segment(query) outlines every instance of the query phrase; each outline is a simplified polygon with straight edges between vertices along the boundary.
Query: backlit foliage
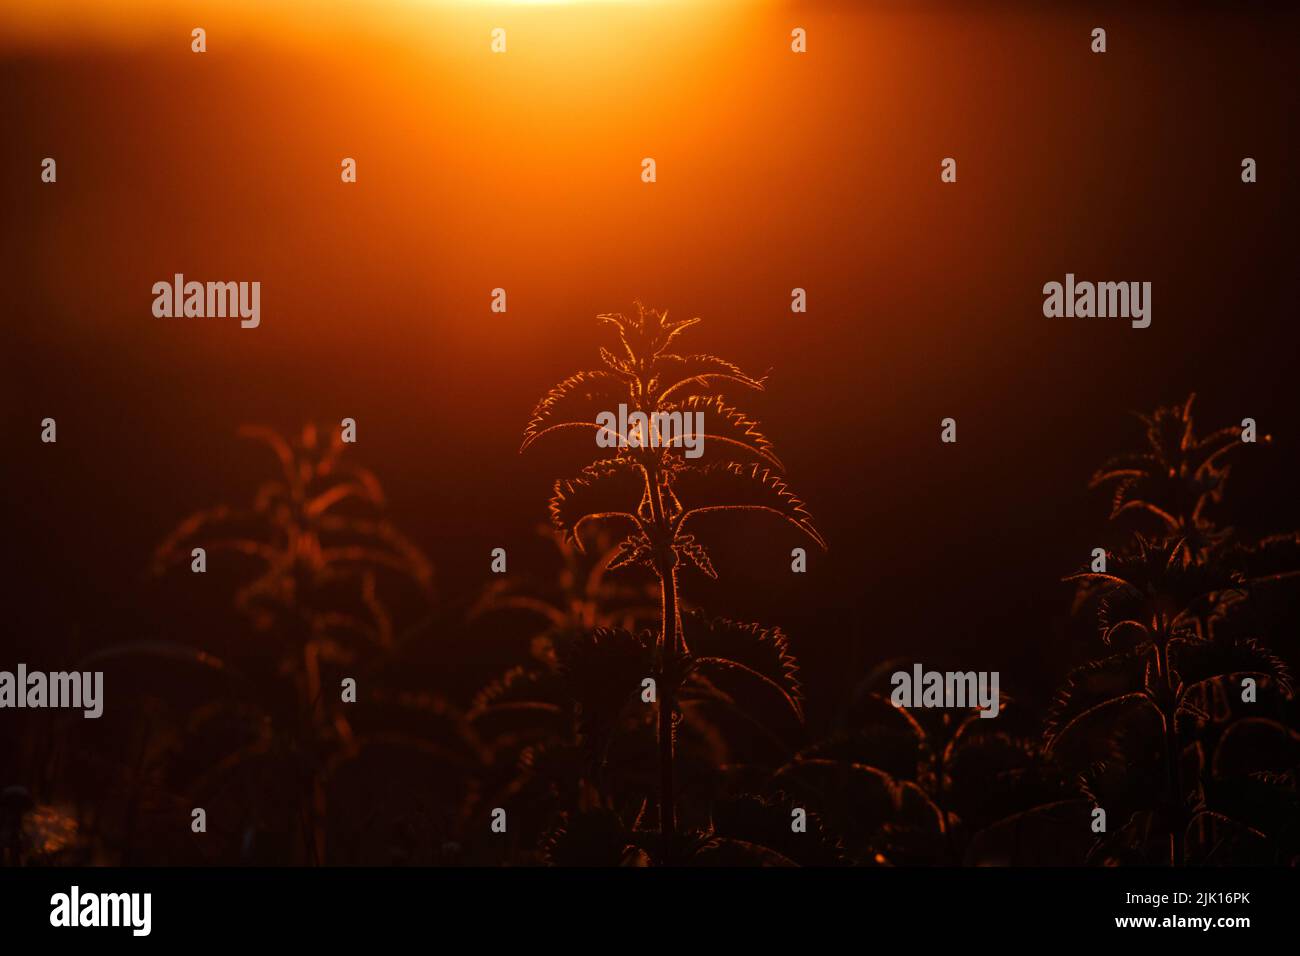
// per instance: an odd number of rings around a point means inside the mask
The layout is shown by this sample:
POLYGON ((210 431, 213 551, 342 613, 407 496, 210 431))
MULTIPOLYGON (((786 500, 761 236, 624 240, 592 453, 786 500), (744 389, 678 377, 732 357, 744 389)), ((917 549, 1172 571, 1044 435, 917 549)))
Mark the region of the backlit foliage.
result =
MULTIPOLYGON (((594 521, 618 527, 625 533, 609 568, 640 566, 651 570, 660 582, 661 612, 653 662, 646 661, 640 673, 656 675, 658 712, 660 860, 673 858, 676 827, 675 724, 688 698, 703 685, 713 688, 739 674, 779 695, 802 721, 797 700, 781 682, 733 658, 690 656, 692 634, 683 630, 677 569, 686 563, 712 578, 718 575, 709 552, 696 535, 695 519, 710 512, 745 511, 768 513, 788 521, 824 548, 825 544, 804 505, 781 478, 781 463, 757 422, 730 402, 727 390, 762 391, 765 382, 718 356, 677 352, 678 338, 699 319, 670 320, 666 313, 637 305, 634 315, 601 315, 599 320, 616 331, 617 347, 598 349, 603 368, 576 373, 558 384, 538 403, 525 430, 523 451, 545 435, 568 431, 591 435, 593 460, 573 478, 557 481, 548 508, 553 526, 580 549, 584 525, 594 521), (617 441, 596 442, 601 416, 622 406, 646 416, 653 429, 657 413, 703 414, 703 456, 687 458, 682 435, 604 434, 617 441)), ((749 632, 752 643, 763 641, 762 629, 749 632)), ((633 647, 630 637, 619 640, 623 647, 633 647)))
POLYGON ((1223 778, 1221 749, 1237 738, 1233 728, 1245 720, 1284 738, 1293 733, 1275 718, 1293 695, 1287 666, 1263 645, 1259 626, 1267 618, 1253 609, 1259 596, 1296 575, 1294 534, 1244 541, 1234 528, 1217 522, 1209 506, 1223 503, 1229 457, 1242 449, 1239 428, 1223 428, 1198 438, 1193 426, 1190 397, 1184 405, 1160 409, 1144 418, 1147 449, 1113 459, 1093 478, 1093 487, 1115 483, 1113 519, 1133 511, 1157 518, 1156 535, 1133 534, 1122 548, 1107 553, 1106 571, 1086 570, 1065 579, 1078 584, 1077 606, 1096 605, 1101 640, 1111 652, 1071 672, 1046 719, 1045 742, 1063 765, 1077 771, 1080 789, 1091 804, 1105 808, 1115 826, 1092 847, 1092 856, 1105 861, 1211 862, 1230 845, 1246 855, 1271 852, 1290 860, 1300 848, 1285 812, 1299 810, 1292 767, 1262 765, 1242 781, 1223 778), (1243 681, 1248 677, 1258 684, 1258 703, 1243 703, 1243 681), (1257 803, 1242 799, 1243 787, 1256 794, 1257 803))

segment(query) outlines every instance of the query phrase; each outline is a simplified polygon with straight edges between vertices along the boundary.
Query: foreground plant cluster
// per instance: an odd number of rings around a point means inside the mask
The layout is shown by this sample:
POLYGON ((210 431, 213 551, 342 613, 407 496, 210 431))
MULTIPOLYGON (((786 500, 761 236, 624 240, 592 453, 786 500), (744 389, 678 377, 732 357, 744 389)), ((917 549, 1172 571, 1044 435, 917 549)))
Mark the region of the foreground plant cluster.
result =
POLYGON ((505 574, 469 602, 439 601, 429 559, 388 521, 376 476, 351 462, 337 434, 308 427, 292 442, 265 428, 243 430, 274 453, 279 469, 245 507, 220 507, 187 518, 157 550, 155 575, 184 575, 194 549, 235 556, 247 572, 229 599, 253 636, 248 652, 226 658, 178 642, 130 641, 93 654, 80 668, 129 662, 142 686, 110 720, 66 723, 29 746, 31 774, 0 797, 0 839, 6 863, 373 863, 519 865, 1293 864, 1300 859, 1300 725, 1287 666, 1268 649, 1279 616, 1274 609, 1300 568, 1297 534, 1247 539, 1224 522, 1230 461, 1243 446, 1237 428, 1198 434, 1189 401, 1145 416, 1146 446, 1106 463, 1091 483, 1113 495, 1112 549, 1073 575, 1076 616, 1097 619, 1096 659, 1066 675, 1047 714, 982 720, 976 710, 907 709, 890 704, 889 675, 912 661, 881 661, 835 709, 834 723, 811 726, 791 642, 778 626, 719 618, 690 603, 692 575, 718 576, 705 535, 721 526, 699 518, 723 510, 791 524, 813 548, 827 546, 758 423, 734 404, 766 384, 723 359, 680 350, 689 322, 638 306, 634 314, 600 317, 611 335, 599 368, 574 374, 545 395, 525 428, 524 450, 566 434, 583 434, 587 458, 554 487, 545 534, 557 550, 558 578, 550 587, 505 574), (454 700, 403 669, 402 647, 439 629, 508 620, 530 622, 530 652, 470 699, 454 700), (688 456, 671 443, 592 441, 600 415, 623 404, 637 412, 704 413, 703 456, 688 456), (345 677, 364 688, 358 704, 340 698, 345 677), (206 832, 190 828, 193 807, 206 809, 206 832))

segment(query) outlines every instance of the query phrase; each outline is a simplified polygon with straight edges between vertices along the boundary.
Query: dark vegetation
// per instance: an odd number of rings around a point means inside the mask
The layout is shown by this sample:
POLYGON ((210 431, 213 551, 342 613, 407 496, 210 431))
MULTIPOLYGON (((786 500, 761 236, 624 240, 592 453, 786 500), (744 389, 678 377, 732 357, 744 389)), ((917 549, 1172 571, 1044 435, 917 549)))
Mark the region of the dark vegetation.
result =
POLYGON ((765 384, 718 357, 680 352, 685 323, 639 307, 633 316, 601 316, 612 335, 600 368, 571 376, 546 394, 526 428, 524 446, 556 434, 582 432, 588 461, 554 486, 547 535, 557 551, 552 581, 512 568, 469 602, 439 600, 429 559, 388 521, 379 481, 356 464, 334 429, 308 427, 292 442, 265 428, 242 430, 268 448, 276 470, 246 506, 217 508, 190 516, 157 549, 154 575, 185 577, 198 547, 227 587, 246 639, 236 655, 146 636, 89 654, 77 669, 113 669, 114 704, 99 721, 60 718, 21 742, 21 776, 0 794, 0 844, 5 864, 107 863, 704 865, 1287 864, 1300 860, 1300 726, 1287 665, 1271 651, 1284 617, 1277 609, 1300 566, 1297 534, 1250 537, 1234 531, 1228 474, 1243 445, 1237 427, 1198 434, 1190 401, 1146 415, 1144 445, 1103 465, 1091 483, 1114 500, 1103 571, 1092 560, 1065 574, 1079 619, 1096 621, 1095 657, 1065 676, 1047 714, 1020 713, 1011 687, 999 719, 981 720, 975 711, 900 709, 889 702, 889 675, 914 661, 884 661, 864 675, 831 720, 810 725, 798 664, 781 627, 716 617, 691 603, 691 577, 725 575, 708 550, 709 512, 739 510, 797 525, 811 547, 825 544, 759 425, 731 402, 765 384), (441 693, 438 674, 411 673, 403 648, 434 631, 467 626, 526 632, 526 655, 469 699, 441 693), (644 411, 704 411, 705 456, 689 460, 678 446, 593 449, 596 414, 622 403, 644 411), (208 833, 191 833, 191 807, 207 810, 208 833), (343 678, 357 680, 359 703, 341 700, 343 678), (507 833, 490 831, 493 809, 506 810, 507 833), (793 810, 807 811, 807 832, 792 832, 793 810), (1093 829, 1094 809, 1105 810, 1106 831, 1093 829))

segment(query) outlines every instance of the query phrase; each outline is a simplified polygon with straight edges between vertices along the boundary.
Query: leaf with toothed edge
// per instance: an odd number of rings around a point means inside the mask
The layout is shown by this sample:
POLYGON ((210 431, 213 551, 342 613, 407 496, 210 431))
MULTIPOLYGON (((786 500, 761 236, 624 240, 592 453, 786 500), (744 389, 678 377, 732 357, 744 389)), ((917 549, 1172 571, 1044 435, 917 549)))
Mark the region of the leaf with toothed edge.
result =
POLYGON ((643 534, 637 534, 628 537, 619 543, 613 556, 608 562, 606 566, 608 570, 614 570, 619 568, 633 566, 654 567, 652 550, 648 538, 643 534))
POLYGON ((717 575, 707 551, 691 534, 679 537, 672 546, 679 556, 685 557, 701 571, 710 578, 717 579, 717 575))
POLYGON ((1242 676, 1267 677, 1275 681, 1286 697, 1292 696, 1290 672, 1284 662, 1255 640, 1225 640, 1195 641, 1175 639, 1170 641, 1171 665, 1184 685, 1189 686, 1211 680, 1242 676))
POLYGON ((702 320, 697 318, 675 321, 668 321, 667 312, 646 308, 638 301, 636 315, 628 316, 621 314, 603 314, 598 316, 599 320, 613 325, 617 328, 621 342, 631 362, 645 362, 665 352, 679 334, 702 320))
MULTIPOLYGON (((692 433, 707 457, 711 444, 721 443, 723 456, 728 460, 747 464, 757 458, 779 469, 784 467, 772 450, 772 443, 758 428, 758 423, 740 410, 727 404, 719 396, 698 396, 692 395, 681 401, 664 406, 664 411, 690 416, 702 415, 703 436, 696 435, 692 424, 692 433)), ((685 435, 676 435, 669 443, 669 447, 683 447, 685 435)))
POLYGON ((736 463, 723 463, 700 468, 685 468, 673 477, 673 489, 684 510, 678 520, 679 530, 692 516, 713 511, 766 511, 778 515, 802 530, 825 550, 827 544, 814 526, 803 502, 793 493, 780 475, 757 464, 747 466, 736 463))
POLYGON ((631 503, 644 501, 645 492, 644 472, 627 458, 616 458, 588 465, 576 478, 556 481, 549 507, 552 525, 581 551, 583 546, 579 532, 585 521, 614 519, 627 521, 639 527, 640 522, 631 503))
POLYGON ((1049 748, 1072 725, 1085 714, 1094 713, 1097 707, 1119 699, 1146 693, 1145 663, 1150 653, 1150 644, 1143 644, 1131 650, 1104 658, 1074 669, 1067 677, 1066 684, 1058 693, 1048 712, 1044 734, 1049 748))
POLYGON ((629 394, 626 384, 614 373, 606 371, 586 371, 576 373, 553 387, 534 409, 531 420, 526 427, 521 452, 543 435, 558 429, 570 428, 599 430, 596 417, 621 401, 626 402, 629 394))
POLYGON ((699 610, 682 614, 683 636, 692 653, 701 657, 716 657, 743 664, 779 686, 790 699, 795 710, 801 710, 803 693, 798 676, 798 665, 789 645, 789 639, 779 627, 767 627, 754 623, 743 623, 724 618, 708 618, 699 610))
POLYGON ((755 378, 746 374, 736 365, 713 355, 701 354, 683 355, 659 355, 654 363, 652 377, 648 385, 648 392, 665 402, 675 391, 687 394, 712 394, 715 390, 717 381, 734 383, 750 389, 760 391, 764 389, 764 378, 755 378))

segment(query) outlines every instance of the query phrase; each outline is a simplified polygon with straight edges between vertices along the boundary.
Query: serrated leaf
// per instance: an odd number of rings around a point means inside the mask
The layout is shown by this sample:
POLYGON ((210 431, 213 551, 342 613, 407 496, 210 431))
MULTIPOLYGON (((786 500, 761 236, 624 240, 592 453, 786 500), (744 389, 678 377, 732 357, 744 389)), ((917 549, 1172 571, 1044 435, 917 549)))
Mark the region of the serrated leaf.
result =
POLYGON ((606 564, 607 569, 612 570, 628 566, 641 566, 653 568, 653 554, 648 538, 643 534, 636 534, 622 540, 617 546, 613 555, 606 564))
POLYGON ((702 612, 694 610, 682 614, 683 638, 697 657, 714 657, 738 662, 752 669, 778 685, 792 699, 795 710, 802 712, 803 690, 798 675, 799 667, 789 645, 789 639, 779 627, 764 627, 755 623, 744 623, 724 618, 708 618, 702 612))
POLYGON ((637 512, 646 494, 644 472, 628 459, 616 458, 595 463, 586 467, 573 479, 556 481, 549 504, 550 517, 554 527, 581 552, 584 547, 579 533, 582 525, 589 520, 616 520, 629 522, 639 528, 637 512))
POLYGON ((648 391, 662 402, 670 399, 675 393, 679 398, 691 393, 708 394, 720 383, 734 383, 753 390, 763 390, 765 380, 748 376, 737 366, 719 357, 705 354, 682 355, 661 355, 655 361, 648 391))
POLYGON ((573 375, 554 386, 533 410, 532 417, 525 429, 521 452, 543 435, 559 429, 585 429, 598 430, 597 416, 628 400, 628 388, 619 377, 608 371, 583 371, 573 375))
MULTIPOLYGON (((772 443, 759 429, 756 421, 740 410, 729 405, 718 396, 691 395, 682 400, 663 406, 667 412, 680 412, 693 422, 697 413, 702 415, 703 437, 692 431, 696 441, 702 443, 703 457, 710 465, 720 458, 727 461, 747 463, 758 459, 779 468, 784 467, 772 450, 772 443)), ((668 447, 682 447, 685 436, 677 435, 668 447)))
POLYGON ((1287 696, 1291 695, 1291 679, 1287 664, 1253 639, 1229 640, 1192 641, 1177 639, 1170 642, 1170 650, 1174 667, 1185 687, 1211 680, 1241 675, 1266 676, 1277 682, 1287 696))
POLYGON ((1050 707, 1045 724, 1045 739, 1050 747, 1073 721, 1102 704, 1145 691, 1145 666, 1150 651, 1146 645, 1135 649, 1088 663, 1070 672, 1064 685, 1050 707))
POLYGON ((634 365, 646 365, 655 357, 665 352, 679 334, 699 322, 698 318, 670 321, 667 312, 647 308, 637 301, 635 315, 603 314, 597 317, 601 321, 615 326, 630 363, 634 365))
POLYGON ((607 367, 621 377, 626 378, 633 373, 626 362, 620 360, 612 353, 607 349, 602 346, 599 350, 599 354, 602 361, 607 367))
POLYGON ((681 470, 673 479, 673 489, 683 509, 677 523, 680 529, 692 516, 715 511, 766 511, 778 515, 802 530, 822 547, 826 547, 825 541, 813 525, 811 516, 800 499, 795 496, 781 476, 757 464, 746 466, 735 462, 681 470))
POLYGON ((674 550, 680 555, 686 558, 705 574, 711 578, 717 579, 717 575, 707 551, 692 535, 686 535, 678 538, 673 545, 674 550))

